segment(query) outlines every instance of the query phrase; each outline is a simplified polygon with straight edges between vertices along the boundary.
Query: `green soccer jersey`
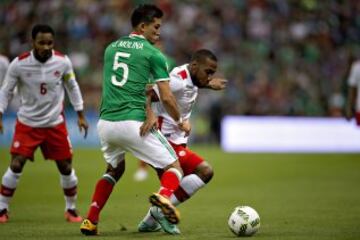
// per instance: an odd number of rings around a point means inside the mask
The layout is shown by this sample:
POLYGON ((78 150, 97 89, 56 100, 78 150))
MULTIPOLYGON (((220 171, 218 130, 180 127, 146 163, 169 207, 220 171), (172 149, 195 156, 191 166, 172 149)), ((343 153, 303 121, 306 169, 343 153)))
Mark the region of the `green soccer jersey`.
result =
POLYGON ((169 74, 166 59, 159 49, 155 47, 141 35, 131 34, 112 43, 106 48, 104 56, 103 87, 100 114, 100 118, 109 121, 134 120, 145 121, 145 105, 146 99, 145 88, 151 77, 155 82, 160 81, 169 80, 169 74))

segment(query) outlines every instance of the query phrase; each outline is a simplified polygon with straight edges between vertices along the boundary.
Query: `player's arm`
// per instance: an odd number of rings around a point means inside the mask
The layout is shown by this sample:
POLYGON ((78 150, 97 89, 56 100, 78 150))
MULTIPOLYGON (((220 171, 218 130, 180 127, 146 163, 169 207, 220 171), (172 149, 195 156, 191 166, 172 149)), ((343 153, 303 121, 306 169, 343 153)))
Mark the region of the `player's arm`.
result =
POLYGON ((147 93, 146 96, 146 120, 145 120, 140 128, 140 136, 145 136, 153 127, 157 128, 158 127, 158 123, 156 114, 154 113, 152 109, 151 104, 153 101, 152 96, 153 98, 155 93, 153 90, 147 89, 146 92, 147 93))
POLYGON ((189 126, 182 120, 180 112, 175 98, 171 91, 169 84, 169 78, 168 69, 165 58, 159 51, 151 56, 150 61, 152 65, 151 72, 153 76, 157 86, 159 93, 159 97, 165 109, 178 125, 179 129, 187 133, 191 132, 189 126))
POLYGON ((221 90, 225 89, 228 81, 226 79, 220 78, 212 78, 209 82, 207 86, 207 88, 214 90, 221 90))
POLYGON ((15 59, 10 65, 6 73, 6 75, 3 83, 0 89, 0 134, 2 134, 4 129, 3 128, 2 118, 3 114, 7 107, 8 103, 11 99, 13 97, 13 93, 18 81, 17 66, 18 59, 15 59))
POLYGON ((67 64, 67 70, 64 75, 63 79, 64 81, 64 86, 69 97, 71 103, 77 113, 78 117, 78 125, 80 132, 84 129, 84 138, 86 138, 88 130, 88 124, 84 113, 83 100, 79 86, 76 80, 74 72, 72 68, 72 65, 69 59, 66 56, 67 64))

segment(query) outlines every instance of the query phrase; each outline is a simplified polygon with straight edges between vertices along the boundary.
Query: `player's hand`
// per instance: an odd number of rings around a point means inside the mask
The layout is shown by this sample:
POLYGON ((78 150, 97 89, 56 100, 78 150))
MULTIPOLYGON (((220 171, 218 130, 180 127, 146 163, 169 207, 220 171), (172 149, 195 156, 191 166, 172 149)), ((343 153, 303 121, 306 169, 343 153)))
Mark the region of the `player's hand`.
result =
POLYGON ((85 118, 86 117, 80 116, 78 118, 78 124, 79 130, 81 133, 83 129, 84 131, 84 138, 88 137, 87 136, 88 130, 88 124, 85 118))
POLYGON ((146 120, 143 123, 140 128, 140 136, 142 137, 146 135, 152 128, 158 128, 158 121, 156 116, 154 115, 156 114, 151 113, 149 114, 148 112, 146 120))
POLYGON ((208 87, 214 90, 222 90, 226 88, 227 84, 228 81, 226 79, 220 78, 212 78, 208 84, 208 87))
POLYGON ((185 137, 189 136, 189 135, 191 131, 191 125, 189 120, 185 120, 179 124, 178 125, 179 129, 185 132, 185 137))

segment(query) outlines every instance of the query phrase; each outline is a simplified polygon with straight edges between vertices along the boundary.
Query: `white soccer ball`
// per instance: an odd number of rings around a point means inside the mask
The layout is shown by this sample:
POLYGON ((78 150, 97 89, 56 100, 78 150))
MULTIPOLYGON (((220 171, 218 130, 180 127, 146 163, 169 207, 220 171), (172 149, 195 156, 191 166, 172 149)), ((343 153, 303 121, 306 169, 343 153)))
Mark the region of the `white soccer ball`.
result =
POLYGON ((239 206, 234 209, 234 210, 230 216, 228 221, 228 225, 230 229, 235 235, 240 236, 250 236, 256 233, 260 227, 260 218, 257 212, 252 208, 248 206, 239 206))

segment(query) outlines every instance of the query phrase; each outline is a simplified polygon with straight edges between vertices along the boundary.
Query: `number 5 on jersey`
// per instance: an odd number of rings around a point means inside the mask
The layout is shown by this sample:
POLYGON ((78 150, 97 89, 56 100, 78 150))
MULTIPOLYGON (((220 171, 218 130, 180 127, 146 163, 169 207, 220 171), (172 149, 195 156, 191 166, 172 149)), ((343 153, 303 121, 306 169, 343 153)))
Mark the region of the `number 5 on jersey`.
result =
POLYGON ((112 75, 111 80, 112 84, 116 86, 121 87, 126 83, 128 79, 129 69, 127 64, 122 62, 121 62, 120 58, 129 58, 130 56, 130 54, 129 53, 121 52, 116 52, 114 59, 113 68, 114 72, 115 71, 119 68, 122 68, 123 70, 123 77, 121 81, 118 81, 118 80, 115 75, 112 75))

